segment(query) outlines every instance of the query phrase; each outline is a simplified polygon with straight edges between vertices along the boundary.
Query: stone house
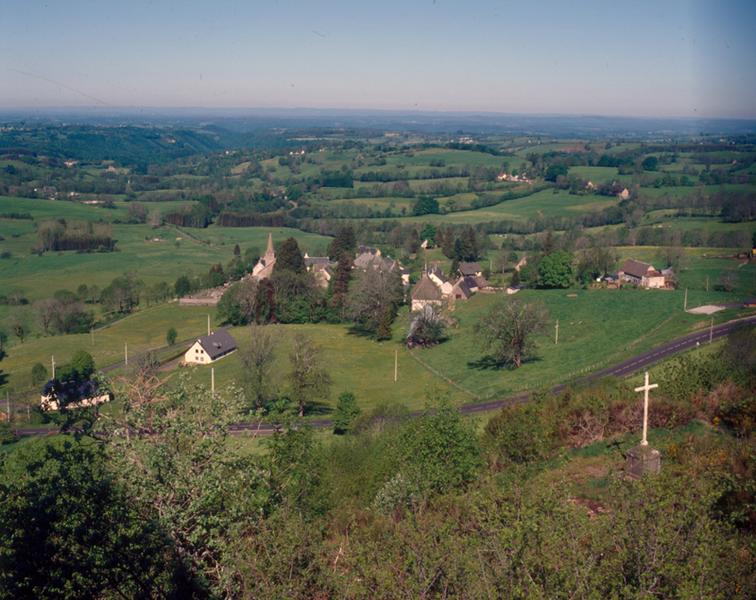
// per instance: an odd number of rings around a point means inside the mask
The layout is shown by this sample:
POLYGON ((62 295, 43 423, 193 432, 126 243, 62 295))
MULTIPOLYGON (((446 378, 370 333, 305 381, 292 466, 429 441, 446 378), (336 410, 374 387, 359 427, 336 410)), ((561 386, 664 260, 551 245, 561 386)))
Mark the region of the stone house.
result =
POLYGON ((666 277, 652 265, 631 259, 627 259, 618 272, 618 278, 621 282, 625 282, 649 289, 665 288, 666 284, 666 277))
POLYGON ((482 269, 479 263, 475 262, 461 262, 458 267, 458 270, 461 276, 466 277, 471 276, 475 276, 479 277, 482 276, 482 269))
POLYGON ((430 278, 439 288, 443 296, 451 295, 454 285, 443 273, 439 267, 433 265, 427 272, 430 278))
POLYGON ((411 297, 411 308, 412 312, 424 309, 427 305, 440 307, 442 304, 443 296, 440 289, 433 281, 427 273, 423 273, 422 277, 412 290, 411 297))

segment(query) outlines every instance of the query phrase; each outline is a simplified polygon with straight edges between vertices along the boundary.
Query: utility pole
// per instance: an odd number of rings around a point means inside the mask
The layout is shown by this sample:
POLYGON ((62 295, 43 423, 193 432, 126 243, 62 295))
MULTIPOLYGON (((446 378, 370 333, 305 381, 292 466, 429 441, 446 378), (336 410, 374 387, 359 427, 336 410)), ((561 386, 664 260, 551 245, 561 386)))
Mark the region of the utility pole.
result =
POLYGON ((215 384, 214 367, 211 367, 211 393, 214 398, 215 392, 215 384))
POLYGON ((127 342, 125 342, 124 345, 124 352, 125 362, 125 366, 128 366, 128 351, 127 342))
POLYGON ((706 279, 706 292, 710 291, 709 290, 709 277, 707 274, 706 279))
POLYGON ((687 312, 688 291, 688 290, 686 287, 685 291, 684 300, 684 311, 687 312))
POLYGON ((713 327, 714 323, 713 322, 714 320, 712 316, 710 323, 709 334, 709 343, 712 343, 713 339, 713 327))
POLYGON ((207 333, 208 337, 211 333, 210 316, 208 313, 207 318, 207 333))
POLYGON ((559 344, 558 343, 559 333, 559 321, 557 318, 555 326, 555 345, 559 344))
POLYGON ((53 379, 55 379, 55 361, 54 356, 55 355, 51 356, 52 378, 53 379))
POLYGON ((9 391, 6 390, 6 406, 8 422, 9 424, 11 421, 10 403, 9 398, 9 391))
POLYGON ((394 373, 394 382, 397 382, 398 378, 398 350, 395 349, 394 373))

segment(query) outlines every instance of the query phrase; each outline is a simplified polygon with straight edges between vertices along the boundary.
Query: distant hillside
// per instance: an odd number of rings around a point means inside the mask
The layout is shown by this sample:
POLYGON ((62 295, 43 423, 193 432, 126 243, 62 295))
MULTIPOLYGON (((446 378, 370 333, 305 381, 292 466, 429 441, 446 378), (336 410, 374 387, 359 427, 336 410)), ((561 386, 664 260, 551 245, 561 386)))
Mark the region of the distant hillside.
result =
POLYGON ((112 127, 80 126, 45 126, 41 127, 12 129, 0 132, 0 152, 12 152, 18 150, 62 158, 71 158, 90 161, 112 160, 122 164, 162 163, 194 154, 215 151, 224 147, 220 136, 204 132, 182 129, 147 128, 134 126, 112 127))

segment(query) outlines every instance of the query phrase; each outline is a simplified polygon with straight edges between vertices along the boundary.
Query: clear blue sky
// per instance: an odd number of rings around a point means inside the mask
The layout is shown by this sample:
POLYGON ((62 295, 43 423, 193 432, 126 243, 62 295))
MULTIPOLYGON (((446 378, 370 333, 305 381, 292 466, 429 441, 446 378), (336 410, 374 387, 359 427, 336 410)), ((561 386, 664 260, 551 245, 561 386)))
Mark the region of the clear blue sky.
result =
POLYGON ((321 1, 141 0, 0 0, 0 107, 107 106, 198 107, 310 107, 661 116, 756 117, 756 1, 600 0, 528 1, 377 0, 321 1))

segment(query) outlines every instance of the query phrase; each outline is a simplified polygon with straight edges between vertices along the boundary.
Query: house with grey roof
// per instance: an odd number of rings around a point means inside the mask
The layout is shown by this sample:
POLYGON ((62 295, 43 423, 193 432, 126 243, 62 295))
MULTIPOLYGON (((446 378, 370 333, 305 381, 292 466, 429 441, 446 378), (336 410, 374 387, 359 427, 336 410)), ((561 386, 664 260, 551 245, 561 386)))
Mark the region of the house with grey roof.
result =
POLYGON ((443 298, 441 290, 431 279, 427 273, 423 273, 422 277, 412 290, 411 297, 411 307, 412 311, 422 310, 426 306, 430 305, 441 306, 443 298))
POLYGON ((458 267, 459 273, 464 277, 473 277, 477 276, 478 277, 482 276, 482 269, 479 263, 475 262, 461 262, 458 267))
POLYGON ((234 339, 228 331, 223 328, 208 335, 199 337, 186 352, 184 355, 184 362, 188 364, 209 364, 216 361, 233 352, 238 348, 234 339))

